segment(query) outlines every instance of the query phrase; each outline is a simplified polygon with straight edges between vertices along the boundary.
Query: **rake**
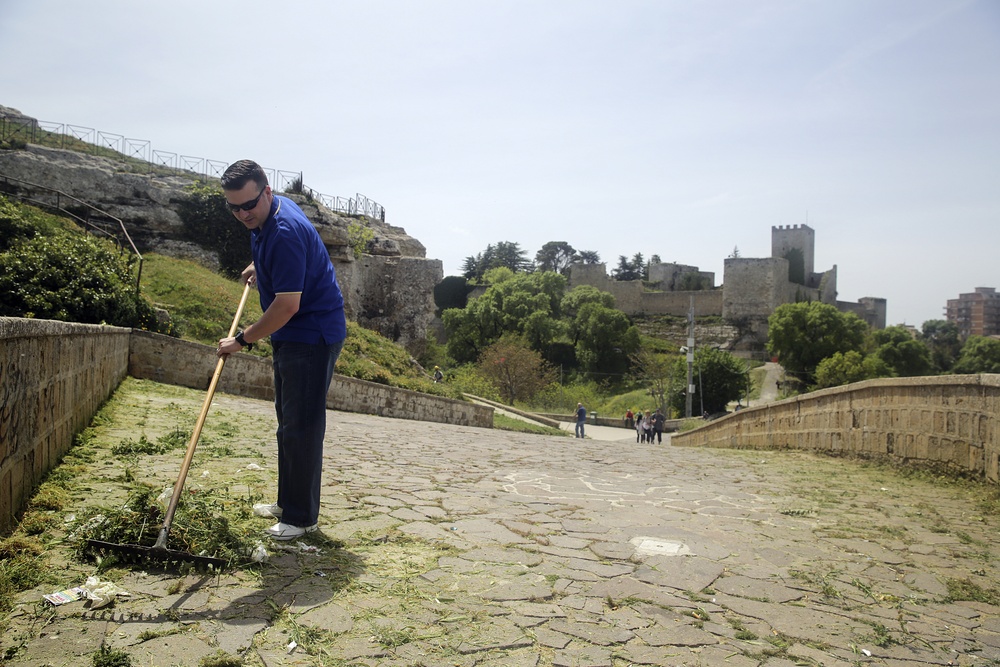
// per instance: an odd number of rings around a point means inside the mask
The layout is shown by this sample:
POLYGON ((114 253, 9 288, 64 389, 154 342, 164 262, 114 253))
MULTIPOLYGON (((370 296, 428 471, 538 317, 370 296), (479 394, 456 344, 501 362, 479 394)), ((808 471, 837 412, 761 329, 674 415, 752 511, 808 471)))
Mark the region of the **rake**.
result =
MULTIPOLYGON (((203 405, 187 448, 185 456, 157 539, 154 545, 150 547, 132 544, 120 544, 96 540, 87 540, 87 546, 99 552, 108 552, 125 557, 128 561, 144 561, 187 562, 220 569, 226 565, 226 561, 219 558, 197 555, 182 551, 167 549, 167 541, 173 520, 197 445, 227 357, 223 356, 218 359, 203 405)), ((230 337, 235 336, 251 287, 249 280, 245 287, 228 335, 230 337)))

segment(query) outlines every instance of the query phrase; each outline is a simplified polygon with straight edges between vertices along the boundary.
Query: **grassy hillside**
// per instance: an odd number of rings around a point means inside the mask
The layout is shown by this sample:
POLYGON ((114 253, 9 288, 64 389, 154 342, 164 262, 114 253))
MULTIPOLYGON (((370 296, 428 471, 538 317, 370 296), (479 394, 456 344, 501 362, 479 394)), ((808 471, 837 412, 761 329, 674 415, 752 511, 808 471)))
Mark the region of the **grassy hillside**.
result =
MULTIPOLYGON (((244 286, 190 261, 150 253, 144 256, 141 278, 141 291, 143 299, 170 313, 171 334, 187 340, 213 345, 229 332, 244 286)), ((404 349, 374 332, 348 321, 348 337, 337 365, 337 372, 342 375, 439 395, 459 397, 458 391, 451 385, 434 383, 416 364, 404 349)), ((0 196, 0 257, 9 252, 16 256, 30 239, 73 236, 86 234, 72 220, 0 196)), ((245 327, 262 316, 257 293, 253 292, 248 299, 240 324, 245 327)), ((265 357, 271 354, 270 344, 265 341, 255 347, 252 354, 265 357)), ((16 304, 10 302, 7 314, 14 316, 33 316, 27 311, 11 310, 16 304)), ((110 242, 98 239, 95 243, 113 248, 110 242)))
MULTIPOLYGON (((243 286, 239 283, 216 274, 193 262, 148 253, 144 258, 140 291, 155 305, 168 311, 175 329, 175 334, 184 339, 212 345, 227 334, 243 291, 243 286)), ((262 313, 255 292, 248 299, 241 322, 241 326, 248 325, 260 318, 262 313)))
MULTIPOLYGON (((149 253, 145 257, 141 285, 143 294, 155 304, 169 312, 175 328, 175 334, 184 339, 212 345, 227 334, 243 291, 242 284, 219 275, 193 262, 149 253)), ((448 385, 435 383, 420 371, 406 350, 376 333, 349 321, 347 340, 337 366, 337 374, 434 394, 457 397, 457 393, 448 385)), ((240 325, 249 325, 262 315, 256 291, 249 298, 240 325)), ((263 341, 252 350, 254 355, 271 356, 270 344, 263 341)))

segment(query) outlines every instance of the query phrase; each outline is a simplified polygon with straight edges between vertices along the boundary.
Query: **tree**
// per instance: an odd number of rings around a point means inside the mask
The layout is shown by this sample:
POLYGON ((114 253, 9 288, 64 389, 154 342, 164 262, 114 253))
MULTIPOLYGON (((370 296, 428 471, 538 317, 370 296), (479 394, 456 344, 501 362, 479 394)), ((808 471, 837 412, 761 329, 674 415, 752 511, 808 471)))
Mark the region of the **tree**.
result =
POLYGON ((633 269, 638 275, 637 279, 648 280, 648 265, 641 253, 636 253, 630 261, 630 264, 633 269))
POLYGON ((647 348, 641 348, 631 355, 631 374, 637 383, 645 387, 657 407, 669 415, 668 397, 672 384, 673 376, 676 371, 676 360, 668 355, 655 352, 647 348))
POLYGON ((525 339, 532 348, 541 352, 550 363, 555 363, 557 359, 553 356, 555 343, 566 336, 566 326, 562 321, 551 316, 548 312, 537 311, 530 314, 526 319, 521 329, 525 339))
POLYGON ((481 277, 481 282, 487 285, 498 285, 511 279, 515 276, 514 271, 505 266, 498 266, 486 270, 481 277))
POLYGON ((447 352, 459 363, 475 362, 485 348, 497 341, 505 333, 525 335, 542 347, 561 333, 558 323, 547 321, 558 319, 560 304, 565 290, 566 278, 559 274, 550 272, 513 274, 505 266, 489 270, 487 276, 496 279, 481 296, 471 301, 466 308, 445 310, 442 317, 448 335, 447 352))
POLYGON ((478 265, 478 259, 474 256, 467 256, 464 260, 461 268, 462 276, 467 280, 475 280, 480 275, 478 265))
MULTIPOLYGON (((611 271, 611 277, 616 280, 625 281, 638 280, 642 278, 642 271, 643 267, 641 263, 637 266, 630 260, 623 255, 619 256, 619 262, 617 267, 611 271)), ((637 256, 641 259, 641 254, 637 256)))
POLYGON ((777 356, 786 371, 801 374, 804 381, 811 383, 817 366, 823 360, 839 352, 845 353, 851 350, 862 351, 869 326, 854 313, 842 313, 831 305, 819 302, 799 302, 780 305, 769 317, 767 350, 773 356, 777 356))
POLYGON ((919 337, 929 347, 933 366, 940 373, 949 372, 954 365, 961 351, 962 346, 957 325, 945 320, 929 320, 923 323, 922 331, 919 337))
POLYGON ((465 308, 468 302, 467 300, 469 289, 466 279, 462 276, 447 276, 433 288, 434 301, 439 314, 447 309, 454 308, 465 308))
POLYGON ((958 360, 954 366, 953 372, 961 374, 980 373, 1000 373, 1000 340, 982 336, 970 336, 963 346, 958 360))
POLYGON ((601 262, 599 253, 597 251, 587 250, 579 251, 578 256, 578 260, 580 263, 593 265, 601 262))
POLYGON ((628 366, 628 358, 638 347, 638 332, 624 313, 613 308, 614 296, 590 286, 579 286, 566 295, 566 277, 556 272, 512 273, 506 267, 488 271, 485 277, 496 278, 478 298, 474 299, 463 309, 452 308, 444 311, 442 317, 448 335, 447 352, 458 363, 473 362, 504 334, 516 334, 551 362, 613 375, 624 373, 628 366))
POLYGON ((469 281, 480 281, 488 270, 499 267, 505 267, 516 273, 521 272, 526 272, 531 269, 532 265, 531 261, 527 259, 527 251, 521 249, 517 242, 499 242, 495 244, 489 244, 485 250, 474 257, 467 257, 463 264, 463 274, 469 281))
POLYGON ((560 241, 552 241, 543 245, 541 249, 536 253, 535 260, 535 269, 542 272, 549 271, 559 273, 566 275, 568 271, 569 266, 577 259, 578 255, 571 245, 566 242, 560 241))
MULTIPOLYGON (((748 385, 748 370, 745 363, 728 352, 717 348, 705 347, 696 349, 694 354, 693 381, 695 388, 693 396, 693 407, 697 413, 714 414, 725 411, 728 403, 741 398, 745 395, 748 385)), ((677 414, 684 414, 686 407, 687 359, 679 356, 675 361, 672 383, 673 389, 670 393, 670 404, 677 414)))
POLYGON ((615 308, 615 299, 613 295, 589 285, 578 285, 563 296, 559 308, 560 312, 568 318, 575 319, 581 307, 588 303, 595 303, 607 308, 615 308))
POLYGON ((914 339, 908 330, 901 326, 893 326, 873 332, 872 337, 876 348, 872 354, 877 358, 882 360, 888 368, 891 376, 905 377, 920 376, 929 374, 932 368, 930 350, 924 342, 914 339))
POLYGON ((738 246, 734 246, 734 248, 732 252, 729 257, 730 258, 740 258, 741 256, 738 246))
POLYGON ((500 334, 498 328, 484 325, 483 318, 472 309, 480 299, 475 299, 464 309, 455 308, 447 309, 442 312, 442 319, 447 335, 446 349, 449 356, 460 364, 474 362, 479 356, 482 350, 498 338, 500 334))
POLYGON ((838 352, 820 362, 817 367, 815 375, 816 381, 815 388, 818 389, 843 385, 879 377, 886 377, 892 375, 892 371, 881 358, 871 355, 864 355, 855 349, 845 352, 838 352))
POLYGON ((505 402, 509 405, 514 405, 515 400, 528 400, 540 390, 555 381, 555 372, 542 358, 539 353, 531 349, 524 340, 514 335, 507 334, 485 349, 479 359, 478 366, 480 373, 496 385, 505 402))
POLYGON ((585 303, 579 310, 572 326, 577 331, 576 348, 576 356, 581 368, 592 373, 600 373, 606 377, 624 374, 628 370, 629 358, 639 347, 639 335, 638 330, 621 311, 605 307, 597 303, 585 303))

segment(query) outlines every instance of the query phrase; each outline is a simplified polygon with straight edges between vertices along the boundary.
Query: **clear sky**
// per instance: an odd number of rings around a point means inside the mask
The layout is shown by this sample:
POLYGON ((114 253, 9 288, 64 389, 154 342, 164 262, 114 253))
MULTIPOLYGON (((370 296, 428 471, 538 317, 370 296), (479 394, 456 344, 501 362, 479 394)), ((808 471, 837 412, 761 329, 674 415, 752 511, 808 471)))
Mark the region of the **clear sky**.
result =
POLYGON ((638 252, 712 271, 721 285, 724 259, 737 248, 743 257, 769 257, 771 225, 808 224, 816 231, 816 270, 838 266, 839 299, 887 298, 889 324, 942 318, 946 301, 979 286, 1000 287, 1000 0, 440 0, 262 1, 0 0, 0 102, 46 122, 65 123, 150 141, 153 149, 227 162, 247 157, 273 169, 303 172, 306 185, 331 196, 365 195, 385 206, 388 220, 425 244, 428 257, 442 260, 446 275, 458 274, 464 259, 499 241, 517 242, 531 256, 547 241, 566 241, 579 250, 596 250, 610 268, 638 252))

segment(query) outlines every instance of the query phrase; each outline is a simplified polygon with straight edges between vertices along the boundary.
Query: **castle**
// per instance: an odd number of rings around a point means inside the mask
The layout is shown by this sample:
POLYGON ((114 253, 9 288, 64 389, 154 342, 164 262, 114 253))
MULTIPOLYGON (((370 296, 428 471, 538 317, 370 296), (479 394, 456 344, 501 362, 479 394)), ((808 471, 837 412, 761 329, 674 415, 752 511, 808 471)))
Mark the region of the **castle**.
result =
POLYGON ((824 272, 816 272, 814 267, 815 231, 805 224, 772 227, 772 252, 769 258, 752 258, 732 257, 725 259, 723 286, 715 287, 713 273, 700 271, 698 267, 669 263, 652 264, 649 268, 649 281, 617 281, 608 277, 605 264, 584 265, 576 264, 570 268, 569 286, 590 285, 614 295, 617 308, 628 314, 641 316, 660 315, 686 316, 693 305, 696 317, 718 316, 739 328, 743 346, 754 347, 767 339, 767 318, 779 305, 802 301, 818 301, 833 305, 843 312, 853 312, 875 329, 886 327, 886 302, 884 298, 866 297, 854 302, 837 301, 837 265, 824 272), (696 290, 678 289, 699 283, 705 288, 696 290), (684 279, 692 274, 696 277, 684 279))

